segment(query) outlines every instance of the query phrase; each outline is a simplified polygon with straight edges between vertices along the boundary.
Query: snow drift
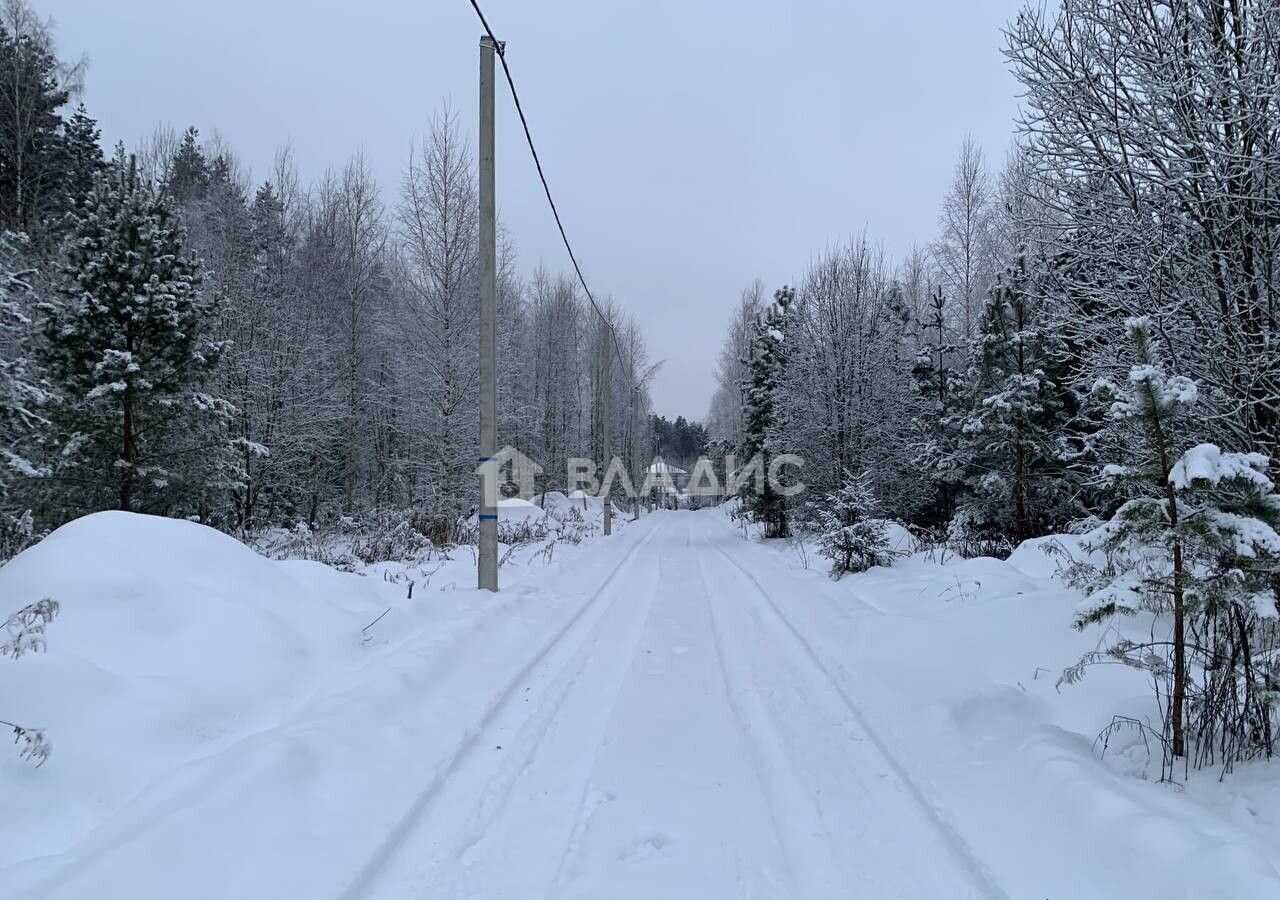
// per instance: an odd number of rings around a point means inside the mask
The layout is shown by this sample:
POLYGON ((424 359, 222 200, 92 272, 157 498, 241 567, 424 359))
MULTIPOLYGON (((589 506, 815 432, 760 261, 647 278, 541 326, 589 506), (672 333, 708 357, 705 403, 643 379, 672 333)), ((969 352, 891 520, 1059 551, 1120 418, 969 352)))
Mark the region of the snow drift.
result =
MULTIPOLYGON (((536 652, 564 627, 612 566, 570 545, 540 556, 536 544, 511 554, 500 573, 505 589, 500 595, 468 589, 474 582, 474 556, 460 547, 412 594, 374 565, 366 576, 340 573, 319 563, 269 560, 213 529, 183 521, 108 511, 73 521, 0 568, 0 596, 6 613, 47 595, 61 603, 61 615, 48 627, 48 652, 0 662, 0 717, 49 731, 54 755, 40 768, 0 751, 0 896, 34 900, 155 897, 224 898, 332 897, 350 883, 396 827, 415 791, 436 781, 474 740, 492 705, 536 652), (536 571, 558 586, 554 593, 521 583, 536 571)), ((630 534, 613 539, 620 551, 633 544, 630 534)))
POLYGON ((334 665, 352 666, 361 652, 361 627, 389 605, 378 582, 336 572, 318 564, 268 561, 226 535, 195 523, 105 511, 69 523, 0 569, 0 591, 4 612, 48 595, 61 605, 61 615, 48 627, 48 652, 0 663, 0 709, 5 719, 46 728, 55 749, 50 764, 34 772, 7 752, 0 754, 0 780, 6 815, 1 819, 0 864, 61 852, 166 770, 219 751, 279 721, 283 710, 300 701, 334 665))

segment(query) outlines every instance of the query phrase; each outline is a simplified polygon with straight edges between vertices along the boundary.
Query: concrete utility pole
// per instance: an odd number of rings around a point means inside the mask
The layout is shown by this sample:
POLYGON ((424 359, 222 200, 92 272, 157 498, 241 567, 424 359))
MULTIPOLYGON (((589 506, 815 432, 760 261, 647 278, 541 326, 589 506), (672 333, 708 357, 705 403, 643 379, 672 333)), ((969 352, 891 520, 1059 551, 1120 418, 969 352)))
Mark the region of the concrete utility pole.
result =
MULTIPOLYGON (((495 148, 494 81, 496 43, 487 35, 480 38, 479 163, 479 275, 480 311, 479 319, 480 429, 480 461, 482 465, 493 460, 497 451, 496 325, 495 148)), ((478 588, 498 591, 498 556, 496 491, 486 490, 485 478, 481 475, 481 498, 478 510, 479 540, 478 567, 478 588)), ((496 472, 491 472, 489 477, 496 478, 496 472)))
MULTIPOLYGON (((641 474, 638 470, 638 429, 636 417, 636 400, 640 390, 639 386, 633 383, 630 393, 629 420, 630 445, 629 450, 631 472, 637 486, 641 485, 641 474)), ((640 515, 641 503, 638 488, 634 498, 633 521, 637 521, 640 515)), ((631 379, 634 383, 634 369, 631 379)))
MULTIPOLYGON (((611 462, 611 418, 612 330, 606 322, 603 355, 603 385, 602 408, 604 472, 608 473, 611 462)), ((612 528, 612 504, 608 492, 603 492, 603 523, 604 535, 610 535, 612 528)))

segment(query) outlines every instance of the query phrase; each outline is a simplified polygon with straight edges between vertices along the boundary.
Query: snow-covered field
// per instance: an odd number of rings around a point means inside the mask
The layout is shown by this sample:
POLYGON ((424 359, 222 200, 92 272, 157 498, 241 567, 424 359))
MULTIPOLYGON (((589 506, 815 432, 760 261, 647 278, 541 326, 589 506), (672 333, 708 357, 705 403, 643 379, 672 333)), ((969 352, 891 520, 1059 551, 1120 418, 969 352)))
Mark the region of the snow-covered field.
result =
MULTIPOLYGON (((893 567, 835 581, 794 546, 747 541, 719 510, 654 513, 598 538, 599 505, 589 503, 580 523, 557 516, 547 536, 505 554, 500 595, 475 592, 471 551, 344 574, 314 562, 274 561, 198 524, 108 512, 72 522, 0 570, 4 610, 50 595, 63 609, 48 631, 48 653, 0 662, 0 718, 48 728, 55 752, 43 767, 0 755, 0 897, 125 899, 130 898, 783 898, 1258 898, 1280 896, 1280 765, 1257 762, 1228 775, 1193 772, 1185 788, 1154 783, 1160 769, 1136 729, 1115 733, 1104 755, 1095 738, 1115 714, 1156 718, 1151 691, 1141 675, 1118 667, 1095 668, 1079 685, 1055 687, 1060 672, 1101 637, 1069 628, 1078 597, 1052 578, 1056 563, 1033 543, 1007 561, 900 558, 893 567)), ((503 508, 503 520, 542 520, 544 513, 516 503, 503 508)), ((581 500, 553 497, 552 513, 581 500)))

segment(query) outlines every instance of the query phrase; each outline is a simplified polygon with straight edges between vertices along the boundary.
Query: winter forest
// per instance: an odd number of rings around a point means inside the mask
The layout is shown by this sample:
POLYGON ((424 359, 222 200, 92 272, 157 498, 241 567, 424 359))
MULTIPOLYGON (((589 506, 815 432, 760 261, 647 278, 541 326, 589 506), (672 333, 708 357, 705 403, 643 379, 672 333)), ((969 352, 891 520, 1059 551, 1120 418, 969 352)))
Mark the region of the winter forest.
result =
MULTIPOLYGON (((312 176, 287 141, 258 172, 210 122, 157 123, 147 135, 108 146, 94 108, 95 73, 33 0, 0 0, 0 733, 15 744, 0 760, 0 898, 278 898, 757 898, 918 897, 1249 900, 1280 895, 1280 24, 1278 0, 1052 0, 1027 3, 988 36, 1017 85, 1017 114, 1001 147, 969 134, 945 149, 950 182, 904 254, 857 210, 779 285, 759 248, 719 297, 683 296, 677 259, 627 246, 682 304, 729 312, 720 332, 682 337, 709 379, 695 410, 661 408, 671 340, 636 284, 587 282, 575 253, 533 260, 489 191, 493 157, 470 97, 434 96, 405 125, 398 177, 390 183, 357 145, 312 176), (482 303, 496 296, 496 448, 482 436, 482 303), (512 472, 497 500, 481 492, 481 468, 512 472)), ((571 245, 534 144, 562 99, 531 76, 529 113, 503 93, 554 52, 528 23, 572 14, 470 2, 465 35, 441 12, 436 41, 481 42, 481 124, 486 53, 497 54, 501 153, 531 154, 565 248, 571 245), (505 27, 529 40, 507 70, 505 27)), ((719 209, 670 209, 657 182, 689 188, 700 176, 668 163, 684 139, 677 99, 654 90, 652 168, 618 163, 618 178, 654 179, 652 209, 677 242, 811 233, 799 201, 775 222, 735 222, 719 209)), ((689 99, 700 121, 732 121, 734 78, 706 73, 725 104, 689 99)), ((904 82, 883 88, 921 119, 938 103, 904 82)), ((781 14, 769 3, 732 9, 766 34, 781 14)), ((600 8, 591 25, 609 33, 642 25, 600 8)), ((892 142, 889 126, 867 120, 858 139, 892 142)), ((546 154, 556 188, 581 174, 546 154)), ((853 165, 829 178, 885 178, 853 165)), ((637 36, 646 67, 661 55, 637 36)))
MULTIPOLYGON (((0 34, 4 100, 2 177, 4 338, 0 388, 3 428, 3 556, 10 556, 40 534, 86 512, 113 508, 195 519, 241 535, 284 523, 403 522, 441 542, 456 539, 459 522, 475 507, 477 203, 473 154, 451 109, 442 106, 419 136, 408 135, 401 183, 378 185, 358 152, 312 184, 301 184, 286 145, 265 178, 251 183, 232 147, 162 125, 138 147, 100 147, 96 122, 75 99, 85 68, 58 57, 54 32, 22 0, 6 0, 0 34)), ((548 473, 564 473, 566 456, 590 454, 606 425, 597 419, 602 328, 571 279, 539 268, 522 272, 514 244, 502 240, 499 274, 501 440, 543 460, 548 473)), ((621 338, 618 370, 635 377, 614 379, 613 447, 649 451, 648 361, 643 337, 622 311, 611 311, 621 338)))
MULTIPOLYGON (((1008 24, 1003 51, 1023 91, 1022 112, 1002 161, 993 162, 971 139, 961 146, 933 238, 895 263, 867 232, 816 253, 799 284, 772 294, 757 281, 745 289, 724 337, 707 429, 723 445, 802 454, 808 490, 831 494, 838 528, 850 526, 873 503, 892 510, 926 543, 965 556, 1007 556, 1024 540, 1059 533, 1093 534, 1108 556, 1101 568, 1080 567, 1073 576, 1092 598, 1079 624, 1152 607, 1172 614, 1173 639, 1120 640, 1089 658, 1148 669, 1172 701, 1167 725, 1173 756, 1183 757, 1190 728, 1203 762, 1274 751, 1280 666, 1276 626, 1280 579, 1280 503, 1270 479, 1280 461, 1277 294, 1280 199, 1280 9, 1270 3, 1072 1, 1061 6, 1029 7, 1008 24)), ((825 527, 813 504, 760 496, 753 511, 776 534, 825 527)))

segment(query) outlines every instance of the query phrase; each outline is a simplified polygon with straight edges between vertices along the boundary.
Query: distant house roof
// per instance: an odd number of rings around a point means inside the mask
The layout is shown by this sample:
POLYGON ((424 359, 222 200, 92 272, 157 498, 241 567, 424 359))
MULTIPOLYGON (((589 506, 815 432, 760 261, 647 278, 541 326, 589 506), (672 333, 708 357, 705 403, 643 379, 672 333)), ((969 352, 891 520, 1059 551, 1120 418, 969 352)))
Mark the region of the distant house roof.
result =
POLYGON ((686 470, 679 467, 669 465, 659 457, 647 468, 646 472, 650 474, 660 474, 665 473, 671 475, 685 475, 689 473, 686 470))

